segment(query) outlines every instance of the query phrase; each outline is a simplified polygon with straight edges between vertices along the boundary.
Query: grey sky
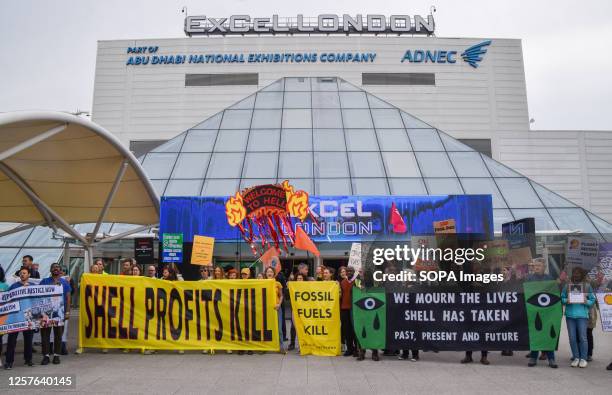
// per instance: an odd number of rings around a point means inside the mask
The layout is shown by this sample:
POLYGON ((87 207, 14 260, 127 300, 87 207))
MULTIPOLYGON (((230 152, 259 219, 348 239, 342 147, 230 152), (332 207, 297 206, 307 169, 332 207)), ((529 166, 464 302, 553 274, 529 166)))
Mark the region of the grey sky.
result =
POLYGON ((1 0, 0 8, 0 112, 30 109, 46 109, 70 111, 91 109, 97 40, 183 37, 181 7, 187 5, 189 13, 223 17, 238 13, 266 16, 276 13, 282 16, 293 16, 299 13, 310 16, 328 12, 337 13, 427 14, 432 3, 437 7, 436 28, 438 37, 522 38, 530 116, 536 119, 533 129, 599 129, 612 130, 612 51, 612 24, 609 19, 612 15, 612 0, 590 1, 480 1, 472 0, 450 1, 409 1, 389 0, 384 3, 360 0, 334 1, 331 9, 329 0, 291 1, 232 1, 229 5, 221 2, 178 0, 53 0, 1 0))

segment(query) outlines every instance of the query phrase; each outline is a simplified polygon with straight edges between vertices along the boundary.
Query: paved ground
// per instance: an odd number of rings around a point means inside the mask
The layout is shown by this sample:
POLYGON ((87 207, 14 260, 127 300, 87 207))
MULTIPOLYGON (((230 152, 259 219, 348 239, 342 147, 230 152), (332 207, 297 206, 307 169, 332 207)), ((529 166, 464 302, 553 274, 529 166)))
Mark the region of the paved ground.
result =
MULTIPOLYGON (((16 390, 8 386, 8 376, 50 374, 76 374, 77 388, 68 391, 83 393, 153 393, 242 394, 246 393, 265 394, 369 394, 437 393, 468 394, 516 394, 520 393, 547 394, 612 394, 612 373, 604 369, 612 359, 612 333, 603 333, 597 329, 595 335, 595 359, 586 369, 570 368, 567 335, 562 333, 558 358, 560 369, 548 369, 543 362, 535 368, 527 368, 523 351, 512 357, 501 357, 498 351, 490 356, 491 366, 485 366, 475 363, 468 365, 458 364, 463 355, 457 352, 423 353, 420 362, 400 361, 393 357, 384 357, 379 363, 368 360, 359 363, 351 357, 302 357, 292 353, 283 356, 276 354, 243 356, 220 353, 215 355, 162 353, 156 355, 124 354, 118 351, 102 354, 95 351, 63 357, 61 365, 36 366, 31 368, 23 366, 21 356, 17 356, 13 371, 0 370, 0 393, 38 393, 44 390, 16 390)), ((74 321, 71 326, 71 334, 77 333, 74 321)), ((40 354, 35 354, 35 362, 40 362, 40 354)))

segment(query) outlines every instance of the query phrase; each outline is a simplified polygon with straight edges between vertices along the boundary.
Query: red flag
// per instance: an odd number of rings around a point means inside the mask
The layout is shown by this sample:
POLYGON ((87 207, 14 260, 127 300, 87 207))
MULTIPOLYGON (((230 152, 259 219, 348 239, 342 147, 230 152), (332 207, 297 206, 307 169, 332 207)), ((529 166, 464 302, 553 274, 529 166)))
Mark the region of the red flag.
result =
POLYGON ((280 273, 281 267, 281 263, 279 257, 279 250, 275 247, 271 247, 261 256, 260 260, 262 261, 264 269, 270 266, 275 270, 276 274, 280 273))
POLYGON ((390 217, 391 216, 390 222, 393 227, 393 232, 398 233, 406 233, 407 229, 407 227, 401 215, 394 202, 392 204, 390 217))
POLYGON ((312 253, 319 258, 320 253, 313 241, 309 237, 306 233, 302 228, 298 226, 295 233, 295 239, 294 248, 308 251, 312 253))

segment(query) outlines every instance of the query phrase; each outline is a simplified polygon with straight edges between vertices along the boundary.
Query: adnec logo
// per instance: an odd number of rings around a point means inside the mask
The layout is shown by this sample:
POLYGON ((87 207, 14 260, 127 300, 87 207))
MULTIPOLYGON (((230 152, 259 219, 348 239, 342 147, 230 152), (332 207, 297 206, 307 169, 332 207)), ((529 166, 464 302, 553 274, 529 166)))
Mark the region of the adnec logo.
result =
MULTIPOLYGON (((402 58, 401 62, 420 63, 448 63, 453 64, 457 62, 457 57, 458 51, 452 50, 407 50, 402 58)), ((461 53, 461 59, 472 67, 476 69, 479 65, 487 51, 487 47, 491 44, 492 40, 487 40, 474 45, 468 48, 461 53)))

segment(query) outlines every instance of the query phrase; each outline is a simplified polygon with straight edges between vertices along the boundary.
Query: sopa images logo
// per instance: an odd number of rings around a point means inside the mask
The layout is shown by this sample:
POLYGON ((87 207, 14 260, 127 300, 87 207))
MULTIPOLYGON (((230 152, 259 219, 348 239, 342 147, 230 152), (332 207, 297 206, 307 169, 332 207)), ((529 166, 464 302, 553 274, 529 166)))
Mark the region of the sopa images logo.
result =
POLYGON ((479 64, 483 59, 484 53, 485 55, 487 51, 487 47, 491 44, 491 39, 472 46, 466 49, 461 55, 462 59, 474 68, 478 68, 479 64))

